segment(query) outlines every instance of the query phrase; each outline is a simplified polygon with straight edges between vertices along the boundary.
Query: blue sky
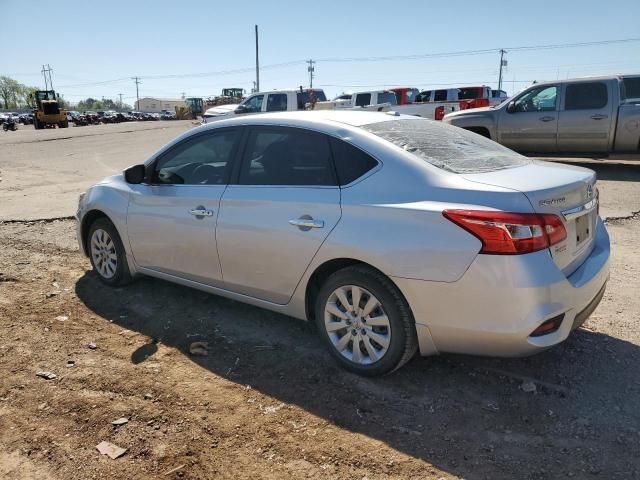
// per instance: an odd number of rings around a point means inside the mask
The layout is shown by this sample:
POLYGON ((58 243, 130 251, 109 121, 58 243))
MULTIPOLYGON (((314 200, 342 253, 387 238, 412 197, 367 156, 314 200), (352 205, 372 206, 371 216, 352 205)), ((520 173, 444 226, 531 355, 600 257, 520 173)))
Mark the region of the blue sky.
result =
MULTIPOLYGON (((400 1, 327 1, 309 3, 297 1, 211 1, 189 0, 121 1, 59 0, 51 3, 34 0, 2 0, 0 75, 7 74, 28 85, 42 86, 41 65, 48 62, 53 69, 54 87, 72 102, 91 96, 117 99, 120 92, 129 104, 135 99, 135 83, 128 77, 141 76, 140 96, 179 97, 183 91, 188 97, 218 94, 223 87, 240 87, 251 90, 254 71, 178 78, 152 78, 160 76, 220 72, 254 67, 254 23, 260 26, 260 64, 266 66, 317 58, 315 83, 329 94, 401 85, 423 88, 482 84, 497 85, 499 59, 498 52, 409 60, 332 62, 319 59, 392 56, 505 48, 520 46, 572 43, 640 37, 640 0, 529 1, 489 2, 480 1, 434 2, 400 1), (55 13, 52 19, 44 16, 44 11, 55 13), (42 37, 32 34, 38 31, 46 32, 42 37)), ((623 44, 509 52, 504 87, 510 94, 528 85, 531 81, 610 73, 640 73, 640 41, 623 44)), ((309 85, 306 64, 296 63, 287 66, 260 70, 261 90, 309 85)))

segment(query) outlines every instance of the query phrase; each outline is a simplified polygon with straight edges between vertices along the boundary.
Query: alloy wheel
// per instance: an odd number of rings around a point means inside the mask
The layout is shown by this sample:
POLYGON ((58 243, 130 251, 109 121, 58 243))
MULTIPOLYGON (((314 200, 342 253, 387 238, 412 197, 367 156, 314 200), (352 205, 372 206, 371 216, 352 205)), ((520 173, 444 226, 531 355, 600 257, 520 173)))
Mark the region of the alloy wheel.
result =
POLYGON ((324 326, 331 342, 334 347, 343 357, 357 364, 365 365, 377 362, 387 353, 391 339, 391 325, 380 301, 370 291, 355 285, 345 285, 334 290, 328 298, 325 305, 324 318, 324 326))
POLYGON ((107 279, 111 278, 116 274, 118 263, 118 259, 114 242, 108 233, 102 229, 97 229, 92 233, 90 245, 91 254, 95 268, 101 276, 107 279))

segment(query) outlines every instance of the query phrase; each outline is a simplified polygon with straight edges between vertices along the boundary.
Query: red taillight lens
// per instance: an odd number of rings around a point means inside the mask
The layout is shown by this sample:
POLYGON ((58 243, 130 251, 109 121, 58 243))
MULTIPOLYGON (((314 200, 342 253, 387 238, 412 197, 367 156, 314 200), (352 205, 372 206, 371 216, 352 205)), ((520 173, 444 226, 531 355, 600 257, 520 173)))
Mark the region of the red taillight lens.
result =
POLYGON ((513 213, 509 212, 469 210, 446 210, 442 212, 446 218, 468 231, 479 239, 483 245, 480 253, 487 254, 519 254, 530 253, 550 247, 566 238, 566 230, 559 216, 548 214, 513 213))
POLYGON ((437 106, 434 113, 434 119, 437 120, 442 120, 444 116, 445 112, 444 106, 437 106))

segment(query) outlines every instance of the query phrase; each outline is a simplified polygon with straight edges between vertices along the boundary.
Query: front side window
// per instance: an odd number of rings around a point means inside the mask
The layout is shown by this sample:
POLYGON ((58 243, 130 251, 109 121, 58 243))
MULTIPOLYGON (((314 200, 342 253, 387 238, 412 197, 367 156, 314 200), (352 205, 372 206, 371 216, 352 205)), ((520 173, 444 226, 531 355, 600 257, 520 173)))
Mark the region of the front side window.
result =
POLYGON ((256 113, 262 111, 262 106, 264 98, 264 95, 257 95, 247 99, 243 106, 247 107, 248 113, 256 113))
POLYGON ((271 112, 272 111, 287 111, 287 94, 269 94, 267 101, 267 111, 271 112))
POLYGON ((237 142, 238 130, 226 130, 220 132, 204 134, 186 140, 161 156, 155 164, 152 183, 158 184, 210 185, 226 183, 233 153, 237 142))
POLYGON ((543 87, 533 88, 515 100, 514 103, 515 107, 514 112, 529 112, 552 111, 556 111, 557 86, 549 86, 543 87))
POLYGON ((321 134, 300 129, 263 127, 252 130, 247 141, 241 167, 239 183, 245 185, 335 186, 337 184, 331 161, 331 154, 328 138, 321 134))
POLYGON ((362 107, 370 105, 371 101, 371 96, 370 92, 365 94, 358 94, 356 97, 356 106, 358 106, 362 107))
POLYGON ((607 84, 600 82, 589 82, 587 83, 582 83, 570 84, 566 86, 565 110, 599 109, 605 107, 608 102, 607 84))

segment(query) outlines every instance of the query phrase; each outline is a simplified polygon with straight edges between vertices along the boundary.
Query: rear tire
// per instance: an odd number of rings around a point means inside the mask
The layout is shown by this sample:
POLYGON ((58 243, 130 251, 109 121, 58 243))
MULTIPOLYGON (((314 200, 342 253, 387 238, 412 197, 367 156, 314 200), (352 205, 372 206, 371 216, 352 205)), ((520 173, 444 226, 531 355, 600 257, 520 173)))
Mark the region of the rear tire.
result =
POLYGON ((68 128, 69 124, 68 120, 64 120, 58 124, 59 128, 68 128))
POLYGON ((118 233, 112 222, 106 218, 102 217, 97 219, 91 224, 86 240, 87 249, 91 263, 96 274, 101 281, 106 284, 114 287, 124 285, 131 281, 131 277, 128 266, 125 249, 118 233))
POLYGON ((365 376, 377 376, 387 374, 401 367, 415 355, 418 345, 414 319, 407 303, 399 290, 386 276, 370 267, 362 266, 352 266, 338 271, 331 275, 321 287, 316 300, 315 317, 318 331, 328 347, 331 354, 342 367, 354 373, 365 376))

